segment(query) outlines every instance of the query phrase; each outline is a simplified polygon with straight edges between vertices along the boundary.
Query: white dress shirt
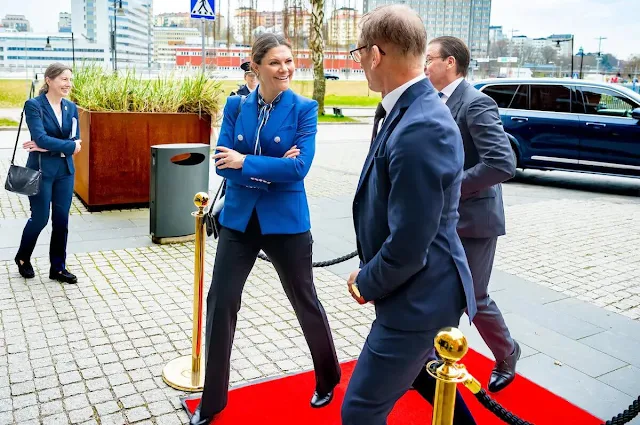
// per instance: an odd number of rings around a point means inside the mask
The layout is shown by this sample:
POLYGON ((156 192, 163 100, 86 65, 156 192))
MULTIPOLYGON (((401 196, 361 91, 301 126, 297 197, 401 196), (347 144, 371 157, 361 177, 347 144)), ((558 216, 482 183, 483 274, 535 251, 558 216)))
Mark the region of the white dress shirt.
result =
POLYGON ((410 87, 416 83, 426 78, 423 72, 420 75, 400 86, 395 89, 386 95, 382 100, 382 105, 388 115, 395 105, 403 93, 410 87))
MULTIPOLYGON (((403 93, 410 87, 414 84, 427 77, 423 74, 422 74, 400 86, 393 90, 389 93, 382 99, 381 103, 387 115, 388 115, 395 105, 403 93)), ((379 122, 379 128, 381 128, 387 116, 379 122)))
POLYGON ((452 95, 464 78, 460 77, 451 83, 443 89, 440 93, 442 93, 441 99, 445 105, 447 101, 452 95))

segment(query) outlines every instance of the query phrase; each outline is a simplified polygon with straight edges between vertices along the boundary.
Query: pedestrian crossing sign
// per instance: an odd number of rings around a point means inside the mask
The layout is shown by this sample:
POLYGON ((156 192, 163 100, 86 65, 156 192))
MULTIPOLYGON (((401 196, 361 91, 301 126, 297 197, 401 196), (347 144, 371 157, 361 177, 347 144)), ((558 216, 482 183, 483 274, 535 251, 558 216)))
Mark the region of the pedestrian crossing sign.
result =
POLYGON ((191 0, 191 18, 200 18, 212 20, 215 20, 215 0, 191 0))

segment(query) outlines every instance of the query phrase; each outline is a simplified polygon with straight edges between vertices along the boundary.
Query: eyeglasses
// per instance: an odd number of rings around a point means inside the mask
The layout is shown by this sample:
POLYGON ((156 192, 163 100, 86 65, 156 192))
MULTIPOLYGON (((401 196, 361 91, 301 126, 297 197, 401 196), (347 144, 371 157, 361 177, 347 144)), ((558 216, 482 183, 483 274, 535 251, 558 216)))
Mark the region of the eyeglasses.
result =
MULTIPOLYGON (((352 50, 349 52, 353 61, 357 63, 361 63, 361 56, 360 52, 361 50, 369 47, 370 46, 363 46, 352 50)), ((381 55, 386 55, 386 54, 380 47, 376 45, 381 55)))
POLYGON ((444 59, 442 60, 446 59, 442 57, 427 57, 425 62, 425 66, 427 66, 431 63, 436 59, 444 59))

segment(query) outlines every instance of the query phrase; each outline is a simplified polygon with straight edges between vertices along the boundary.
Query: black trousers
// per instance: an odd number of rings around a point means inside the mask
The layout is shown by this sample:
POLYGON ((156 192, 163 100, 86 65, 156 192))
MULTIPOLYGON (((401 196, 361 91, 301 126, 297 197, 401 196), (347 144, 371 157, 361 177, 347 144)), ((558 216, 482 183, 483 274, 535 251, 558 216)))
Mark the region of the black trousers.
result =
POLYGON ((340 380, 341 372, 326 314, 317 296, 313 282, 312 265, 312 238, 310 232, 295 234, 262 235, 255 211, 246 230, 241 232, 222 227, 220 234, 214 266, 212 282, 207 298, 206 335, 206 368, 201 410, 202 417, 209 417, 223 410, 227 403, 230 368, 230 358, 243 287, 261 249, 265 252, 275 267, 287 296, 292 305, 310 350, 316 376, 316 389, 321 393, 329 392, 340 380))

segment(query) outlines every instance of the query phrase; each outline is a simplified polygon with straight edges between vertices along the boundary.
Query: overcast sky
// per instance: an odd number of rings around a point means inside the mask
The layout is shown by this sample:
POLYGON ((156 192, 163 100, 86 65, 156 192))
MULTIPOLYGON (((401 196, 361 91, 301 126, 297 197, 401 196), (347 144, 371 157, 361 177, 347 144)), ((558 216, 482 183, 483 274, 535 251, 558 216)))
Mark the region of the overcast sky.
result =
MULTIPOLYGON (((492 0, 491 25, 501 25, 509 35, 514 28, 516 35, 525 35, 533 38, 562 33, 566 34, 575 33, 575 50, 582 45, 588 53, 598 51, 597 37, 607 37, 602 43, 602 51, 612 53, 625 60, 632 54, 640 54, 640 0, 538 0, 534 1, 516 0, 492 0)), ((70 0, 22 0, 18 1, 0 0, 2 3, 1 14, 25 14, 30 21, 35 31, 57 31, 57 14, 62 11, 70 11, 70 0)), ((189 12, 190 3, 186 0, 154 0, 154 13, 171 12, 189 12)), ((350 5, 362 9, 362 0, 324 0, 329 5, 336 3, 338 7, 350 5)), ((250 0, 220 0, 221 13, 225 14, 228 1, 232 9, 243 4, 248 5, 250 0)), ((261 10, 282 7, 282 0, 257 0, 261 10)))

